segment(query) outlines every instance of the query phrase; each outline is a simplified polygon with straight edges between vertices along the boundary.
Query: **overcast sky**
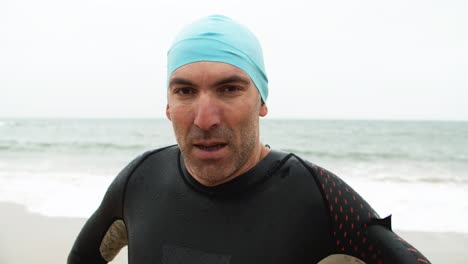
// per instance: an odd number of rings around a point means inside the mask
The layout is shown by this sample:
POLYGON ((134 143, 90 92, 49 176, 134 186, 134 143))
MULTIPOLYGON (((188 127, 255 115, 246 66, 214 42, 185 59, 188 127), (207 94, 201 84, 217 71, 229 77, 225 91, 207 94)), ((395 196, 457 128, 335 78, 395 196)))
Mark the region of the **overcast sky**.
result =
POLYGON ((369 0, 317 1, 222 1, 90 0, 1 0, 0 5, 0 117, 163 117, 166 101, 165 75, 166 52, 177 31, 190 22, 206 15, 217 13, 227 15, 249 27, 258 37, 263 45, 266 67, 270 82, 269 118, 360 119, 411 119, 468 120, 468 0, 404 0, 382 1, 369 0))

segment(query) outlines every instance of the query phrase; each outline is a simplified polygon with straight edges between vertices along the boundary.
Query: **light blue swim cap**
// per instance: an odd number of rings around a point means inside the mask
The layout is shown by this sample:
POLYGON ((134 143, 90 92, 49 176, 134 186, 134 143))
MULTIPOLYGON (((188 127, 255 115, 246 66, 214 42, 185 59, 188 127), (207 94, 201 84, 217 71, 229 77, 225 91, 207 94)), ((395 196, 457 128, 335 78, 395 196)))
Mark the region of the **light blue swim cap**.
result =
POLYGON ((264 65, 262 49, 259 42, 253 33, 249 29, 242 25, 225 16, 219 15, 212 15, 201 19, 189 25, 180 32, 177 36, 168 52, 167 76, 168 84, 170 77, 175 70, 182 66, 190 63, 204 61, 221 62, 230 64, 244 71, 251 79, 258 90, 264 103, 268 96, 268 81, 265 70, 264 65))

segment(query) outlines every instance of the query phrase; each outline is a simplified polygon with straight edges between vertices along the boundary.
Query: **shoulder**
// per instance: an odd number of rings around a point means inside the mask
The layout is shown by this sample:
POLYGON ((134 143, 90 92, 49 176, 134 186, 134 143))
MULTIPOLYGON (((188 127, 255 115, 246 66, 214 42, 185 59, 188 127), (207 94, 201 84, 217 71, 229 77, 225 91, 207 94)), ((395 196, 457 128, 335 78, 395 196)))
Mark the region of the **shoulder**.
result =
POLYGON ((372 223, 373 219, 378 219, 380 218, 373 208, 350 186, 342 179, 330 171, 312 163, 304 160, 299 157, 294 155, 299 162, 311 172, 320 190, 326 206, 326 210, 331 228, 332 239, 334 240, 335 252, 358 256, 369 261, 365 256, 374 254, 371 245, 367 242, 366 235, 368 226, 372 223))
MULTIPOLYGON (((304 159, 292 153, 292 157, 297 160, 300 165, 307 169, 314 178, 321 191, 324 198, 330 205, 337 204, 339 200, 345 205, 356 202, 358 203, 358 207, 370 207, 358 193, 340 177, 334 173, 322 167, 304 159)), ((371 213, 376 215, 375 212, 371 213)))
POLYGON ((336 174, 322 167, 307 161, 303 160, 299 157, 295 156, 300 160, 303 165, 309 169, 313 175, 322 192, 323 197, 329 205, 330 213, 337 210, 341 213, 348 209, 352 214, 356 211, 364 210, 367 217, 364 218, 378 217, 377 213, 372 208, 355 190, 336 174))
POLYGON ((284 159, 283 157, 282 163, 284 163, 286 167, 300 169, 307 171, 307 175, 313 177, 317 185, 323 190, 327 187, 329 183, 335 186, 337 182, 342 183, 342 180, 338 176, 331 172, 293 153, 288 154, 280 151, 274 151, 279 153, 283 153, 284 159))
POLYGON ((146 160, 151 157, 156 156, 165 156, 176 155, 179 153, 179 149, 177 145, 171 145, 164 147, 160 148, 146 151, 135 158, 123 169, 126 170, 133 170, 146 160))
POLYGON ((327 170, 299 156, 294 153, 288 153, 283 151, 275 150, 271 152, 280 157, 282 157, 281 162, 287 166, 294 167, 300 167, 307 170, 311 174, 318 179, 323 181, 327 178, 334 177, 339 179, 339 177, 327 170))
POLYGON ((126 165, 117 176, 111 185, 119 185, 126 186, 129 179, 134 172, 144 163, 149 159, 155 157, 153 158, 163 157, 168 158, 177 156, 179 152, 179 149, 177 145, 173 145, 164 147, 156 149, 149 150, 139 155, 126 165))

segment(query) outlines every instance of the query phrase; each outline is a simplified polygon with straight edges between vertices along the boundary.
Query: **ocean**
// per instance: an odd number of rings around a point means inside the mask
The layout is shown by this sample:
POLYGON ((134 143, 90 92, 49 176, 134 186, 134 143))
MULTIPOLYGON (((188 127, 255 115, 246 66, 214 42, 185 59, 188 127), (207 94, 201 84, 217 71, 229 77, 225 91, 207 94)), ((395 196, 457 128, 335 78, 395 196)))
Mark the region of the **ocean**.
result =
MULTIPOLYGON (((468 122, 406 121, 343 121, 321 120, 282 120, 266 119, 261 121, 261 141, 272 148, 292 152, 337 174, 363 196, 382 217, 392 214, 393 228, 399 230, 451 232, 468 233, 468 122)), ((135 157, 147 150, 175 144, 171 123, 163 119, 0 119, 0 202, 13 202, 23 205, 30 211, 49 216, 74 217, 89 217, 99 204, 109 184, 124 166, 135 157)))

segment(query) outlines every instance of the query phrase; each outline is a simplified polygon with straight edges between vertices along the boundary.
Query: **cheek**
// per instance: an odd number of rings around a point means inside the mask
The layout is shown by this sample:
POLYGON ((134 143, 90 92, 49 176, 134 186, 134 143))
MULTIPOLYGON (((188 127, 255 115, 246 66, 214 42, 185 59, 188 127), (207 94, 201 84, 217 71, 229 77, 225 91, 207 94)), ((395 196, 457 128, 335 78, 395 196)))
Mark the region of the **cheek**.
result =
POLYGON ((253 120, 254 120, 258 119, 260 110, 260 104, 256 102, 249 102, 251 103, 246 103, 241 107, 239 107, 237 111, 239 118, 246 122, 250 122, 253 120))
POLYGON ((169 113, 172 121, 175 122, 183 122, 191 118, 191 113, 194 112, 190 110, 190 108, 184 105, 180 104, 172 104, 169 109, 169 113))
POLYGON ((257 125, 259 121, 259 110, 257 106, 247 105, 242 106, 244 107, 240 107, 233 111, 231 115, 228 114, 226 118, 229 122, 229 126, 237 130, 241 139, 245 139, 246 136, 253 136, 250 134, 257 130, 257 125))
POLYGON ((182 139, 187 134, 190 129, 191 125, 192 127, 193 114, 189 111, 187 107, 173 107, 169 109, 169 111, 173 128, 177 138, 182 139))

